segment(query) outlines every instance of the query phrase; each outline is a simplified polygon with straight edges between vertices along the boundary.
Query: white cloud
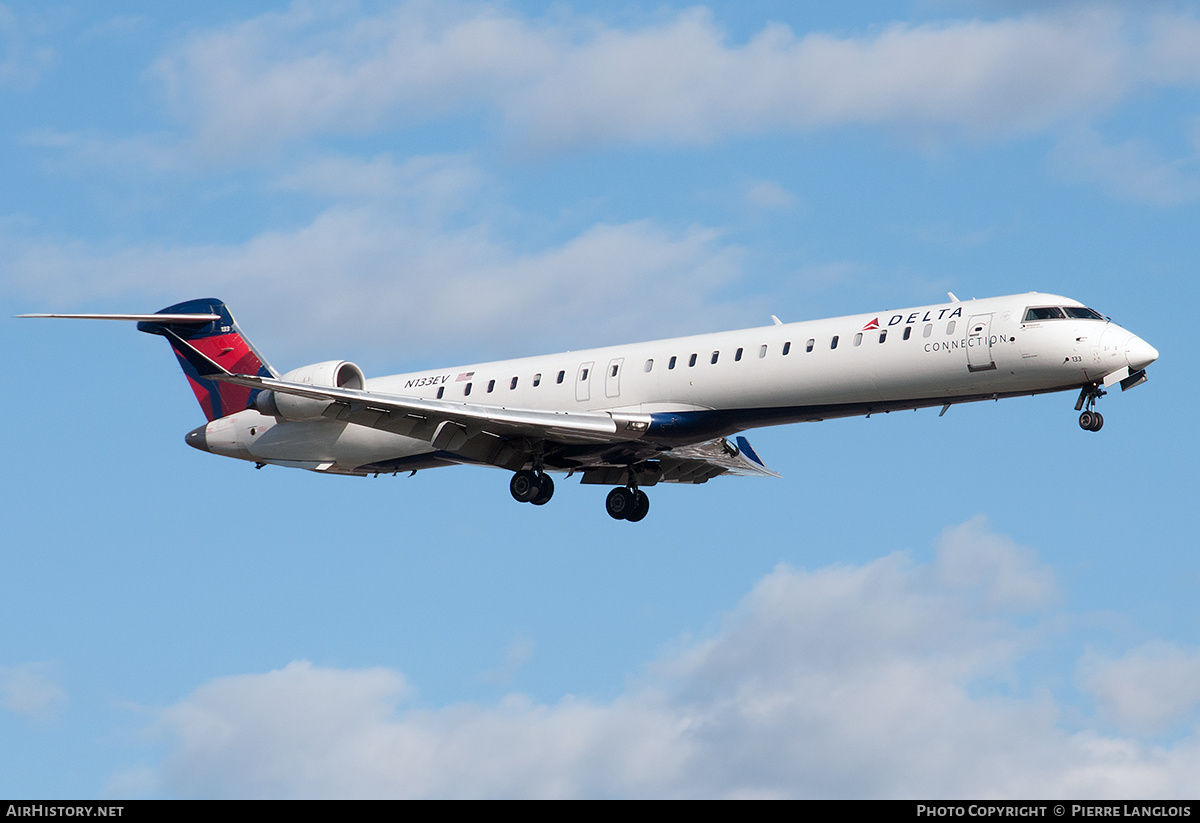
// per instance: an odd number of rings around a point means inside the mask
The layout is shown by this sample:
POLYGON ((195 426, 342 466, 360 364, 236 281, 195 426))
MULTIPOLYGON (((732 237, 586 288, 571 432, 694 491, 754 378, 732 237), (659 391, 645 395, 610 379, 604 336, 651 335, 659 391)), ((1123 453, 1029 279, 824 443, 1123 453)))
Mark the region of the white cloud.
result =
POLYGON ((59 131, 51 129, 38 129, 23 134, 22 143, 56 152, 51 165, 62 167, 78 166, 91 170, 98 168, 113 170, 127 176, 132 168, 140 176, 147 172, 158 173, 195 169, 194 160, 186 149, 166 135, 141 135, 125 138, 112 138, 94 135, 59 131))
POLYGON ((772 181, 758 181, 747 186, 744 197, 748 205, 755 209, 787 211, 795 208, 799 203, 798 198, 792 193, 776 182, 772 181))
POLYGON ((515 673, 532 658, 534 646, 530 639, 522 637, 514 640, 507 649, 503 663, 497 668, 484 672, 479 676, 482 682, 491 683, 496 685, 507 686, 512 683, 515 673))
MULTIPOLYGON (((367 205, 329 208, 308 224, 289 231, 267 231, 236 245, 104 248, 79 242, 14 238, 5 245, 5 289, 63 308, 137 298, 139 312, 148 298, 166 303, 211 294, 227 301, 253 340, 273 336, 274 341, 322 357, 342 356, 348 348, 381 347, 419 357, 432 353, 495 357, 535 354, 549 347, 577 348, 730 326, 729 308, 717 295, 740 275, 739 250, 723 244, 718 230, 698 227, 670 231, 650 221, 593 225, 575 236, 541 249, 523 252, 494 239, 485 225, 451 228, 423 213, 367 205)), ((445 183, 436 167, 430 177, 415 186, 444 187, 454 198, 457 184, 445 183)))
POLYGON ((983 590, 983 599, 988 607, 1008 609, 1015 611, 1031 611, 1046 605, 1055 592, 1056 586, 1053 575, 1049 569, 1038 564, 1031 552, 1018 546, 1009 538, 988 532, 985 518, 978 516, 964 524, 945 530, 938 544, 939 567, 947 583, 957 588, 976 586, 983 590))
POLYGON ((866 36, 840 37, 815 32, 799 38, 786 26, 770 25, 743 46, 731 46, 705 13, 693 10, 659 28, 633 32, 608 31, 564 54, 560 68, 519 93, 507 114, 538 141, 568 143, 630 139, 705 141, 731 134, 777 129, 806 129, 851 124, 885 125, 913 131, 948 126, 981 136, 1002 135, 1045 127, 1067 117, 1108 105, 1123 93, 1124 44, 1120 40, 1118 19, 1102 14, 913 26, 895 24, 866 36))
POLYGON ((553 59, 553 47, 526 23, 483 8, 463 15, 428 4, 406 4, 374 17, 344 15, 345 8, 298 4, 285 12, 266 14, 224 30, 200 34, 179 51, 160 60, 155 71, 165 82, 170 100, 184 118, 195 123, 200 148, 215 154, 244 149, 258 141, 272 143, 312 131, 356 133, 389 121, 421 120, 496 96, 506 86, 548 68, 553 59))
POLYGON ((1200 85, 1200 19, 1178 15, 1159 14, 1151 17, 1147 22, 1147 38, 1145 74, 1155 82, 1166 84, 1178 84, 1200 85))
MULTIPOLYGON (((249 164, 282 157, 287 143, 330 136, 393 133, 436 119, 459 118, 469 129, 497 127, 511 146, 531 151, 632 142, 702 144, 742 135, 859 126, 887 129, 925 146, 950 138, 997 139, 1044 131, 1061 133, 1051 162, 1063 179, 1097 183, 1117 198, 1167 206, 1200 197, 1194 157, 1175 162, 1159 159, 1154 132, 1114 145, 1098 136, 1093 125, 1134 93, 1152 86, 1196 86, 1200 80, 1200 19, 1188 14, 1142 13, 1128 7, 1071 7, 988 20, 954 20, 916 25, 896 23, 857 33, 797 32, 785 25, 769 24, 743 42, 734 42, 703 8, 622 27, 566 12, 539 19, 488 4, 435 4, 411 2, 377 12, 352 4, 302 3, 222 28, 202 31, 158 59, 150 74, 161 81, 186 134, 119 138, 40 131, 26 141, 62 151, 69 161, 134 169, 195 171, 215 162, 249 164)), ((383 196, 402 184, 408 163, 381 153, 370 159, 319 158, 275 177, 278 187, 358 200, 383 196)), ((755 208, 791 208, 791 194, 764 182, 744 193, 755 208)), ((0 57, 0 82, 13 59, 0 57)))
POLYGON ((744 43, 733 43, 704 9, 687 10, 661 22, 622 28, 564 13, 546 21, 526 18, 492 6, 409 3, 380 14, 355 14, 357 7, 298 5, 223 29, 200 33, 159 61, 155 68, 179 117, 192 124, 200 151, 216 156, 266 147, 314 133, 352 134, 471 111, 497 112, 510 135, 533 147, 630 141, 705 142, 731 135, 776 130, 803 130, 850 124, 877 125, 917 134, 948 129, 983 138, 1034 131, 1104 111, 1141 84, 1192 82, 1200 25, 1190 16, 1159 16, 1143 27, 1136 16, 1110 9, 1070 10, 987 21, 962 20, 920 25, 894 24, 856 36, 797 32, 782 24, 769 24, 744 43))
POLYGON ((159 721, 186 743, 172 757, 170 781, 179 784, 231 784, 231 793, 294 794, 309 778, 338 769, 346 756, 368 758, 375 729, 389 720, 390 704, 409 693, 403 676, 385 669, 358 670, 349 675, 334 670, 316 669, 303 661, 264 675, 246 675, 218 679, 198 689, 189 700, 163 712, 159 721), (235 763, 214 761, 207 754, 221 750, 241 752, 235 763))
POLYGON ((0 89, 13 88, 24 91, 35 86, 43 72, 54 63, 56 55, 52 48, 42 46, 30 46, 29 41, 33 32, 28 20, 20 20, 5 3, 0 3, 0 89))
POLYGON ((56 681, 53 666, 45 663, 28 663, 15 666, 0 666, 0 707, 30 719, 44 720, 52 718, 67 700, 67 694, 56 681))
MULTIPOLYGON (((897 553, 863 565, 800 571, 782 565, 757 584, 714 636, 658 662, 624 694, 608 702, 572 697, 543 705, 513 694, 492 704, 460 704, 434 708, 414 705, 401 675, 385 670, 331 670, 297 662, 280 671, 214 680, 160 713, 156 729, 168 741, 169 755, 160 773, 161 791, 190 796, 397 796, 552 797, 607 796, 1038 797, 1191 797, 1200 753, 1193 728, 1170 746, 1065 725, 1061 706, 1042 683, 1023 684, 1013 672, 1038 641, 1009 611, 1045 597, 1049 573, 1027 553, 974 520, 945 534, 936 562, 924 565, 897 553), (998 569, 1004 582, 996 588, 986 581, 998 569)), ((1175 655, 1194 666, 1195 651, 1175 655)))
POLYGON ((1109 658, 1094 653, 1081 662, 1080 675, 1083 685, 1095 698, 1101 717, 1113 723, 1119 728, 1138 734, 1154 734, 1177 726, 1181 720, 1193 720, 1200 705, 1200 650, 1184 650, 1173 644, 1158 641, 1143 645, 1118 658, 1109 658))
POLYGON ((399 164, 390 154, 382 154, 368 159, 341 155, 319 157, 299 164, 276 179, 275 188, 309 194, 341 202, 404 201, 419 204, 422 210, 437 213, 462 209, 470 196, 478 192, 484 180, 484 173, 467 157, 451 155, 433 155, 412 157, 399 164))
POLYGON ((1071 131, 1059 140, 1050 154, 1050 168, 1063 179, 1072 182, 1096 184, 1117 199, 1158 206, 1170 206, 1193 201, 1200 197, 1200 154, 1194 150, 1191 157, 1184 160, 1169 161, 1162 159, 1146 139, 1133 138, 1116 145, 1108 144, 1094 130, 1079 128, 1071 131))

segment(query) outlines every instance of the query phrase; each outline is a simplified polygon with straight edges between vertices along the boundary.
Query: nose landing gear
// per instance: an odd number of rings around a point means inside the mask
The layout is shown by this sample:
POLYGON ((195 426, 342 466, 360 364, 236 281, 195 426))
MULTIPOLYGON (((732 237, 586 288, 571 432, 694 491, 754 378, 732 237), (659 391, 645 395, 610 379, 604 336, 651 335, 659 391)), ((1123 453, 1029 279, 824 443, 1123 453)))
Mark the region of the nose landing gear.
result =
POLYGON ((1093 383, 1083 387, 1075 407, 1077 411, 1083 409, 1079 418, 1079 424, 1082 429, 1090 431, 1099 431, 1104 424, 1103 416, 1095 410, 1096 401, 1106 393, 1099 383, 1093 383))
POLYGON ((1098 412, 1093 412, 1085 411, 1080 414, 1079 424, 1082 429, 1092 431, 1099 431, 1103 425, 1103 416, 1098 412))

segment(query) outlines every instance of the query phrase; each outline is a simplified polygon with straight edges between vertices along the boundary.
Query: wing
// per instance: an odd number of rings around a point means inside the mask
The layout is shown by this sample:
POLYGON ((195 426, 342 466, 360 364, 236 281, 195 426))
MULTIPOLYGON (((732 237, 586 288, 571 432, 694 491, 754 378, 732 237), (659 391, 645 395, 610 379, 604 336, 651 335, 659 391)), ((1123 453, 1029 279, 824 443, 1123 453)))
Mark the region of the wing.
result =
POLYGON ((661 482, 701 483, 720 474, 780 476, 766 467, 743 436, 731 442, 725 438, 664 450, 651 444, 636 444, 649 430, 651 415, 631 412, 573 412, 512 408, 406 396, 337 387, 323 387, 256 375, 233 374, 178 337, 175 343, 202 377, 265 391, 271 391, 328 403, 320 416, 426 440, 435 448, 472 461, 513 468, 525 466, 533 442, 550 442, 572 452, 573 458, 564 465, 584 470, 583 483, 627 484, 631 471, 643 486, 661 482))
POLYGON ((609 412, 566 412, 512 408, 413 397, 361 390, 314 386, 271 378, 242 375, 213 376, 217 380, 331 403, 322 416, 430 440, 439 448, 454 451, 467 440, 481 434, 510 437, 536 437, 574 444, 623 442, 641 437, 649 427, 650 417, 645 414, 609 412))
POLYGON ((511 438, 531 437, 569 444, 623 443, 640 438, 650 425, 648 414, 617 412, 573 412, 512 408, 390 394, 386 393, 292 382, 265 376, 232 373, 169 330, 167 334, 201 377, 260 390, 270 391, 329 403, 320 416, 428 440, 441 450, 458 451, 468 440, 481 435, 511 438))

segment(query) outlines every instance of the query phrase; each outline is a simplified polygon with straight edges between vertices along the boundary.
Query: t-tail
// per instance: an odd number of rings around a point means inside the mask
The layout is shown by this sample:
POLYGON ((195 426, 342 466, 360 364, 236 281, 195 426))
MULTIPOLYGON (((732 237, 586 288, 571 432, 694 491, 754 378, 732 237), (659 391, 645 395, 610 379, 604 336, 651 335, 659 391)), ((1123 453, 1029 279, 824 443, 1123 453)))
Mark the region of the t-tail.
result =
POLYGON ((244 410, 251 406, 259 389, 204 378, 185 354, 188 346, 198 351, 207 358, 232 373, 265 377, 278 376, 241 332, 225 304, 218 299, 206 298, 183 302, 163 309, 153 314, 29 314, 22 317, 120 320, 138 322, 138 330, 167 338, 208 420, 212 421, 244 410))
POLYGON ((137 330, 167 338, 208 420, 214 420, 249 408, 259 390, 203 378, 184 354, 181 345, 182 340, 230 372, 263 377, 278 376, 240 330, 223 301, 208 298, 188 301, 165 308, 156 313, 155 319, 143 319, 138 322, 137 330))

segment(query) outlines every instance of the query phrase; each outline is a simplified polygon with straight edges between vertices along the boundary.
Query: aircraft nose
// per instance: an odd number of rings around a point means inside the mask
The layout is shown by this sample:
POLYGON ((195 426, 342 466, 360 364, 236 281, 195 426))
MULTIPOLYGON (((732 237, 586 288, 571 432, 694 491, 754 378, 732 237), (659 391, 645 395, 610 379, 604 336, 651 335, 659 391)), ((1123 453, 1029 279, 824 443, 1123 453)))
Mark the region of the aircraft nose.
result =
POLYGON ((207 452, 209 451, 206 434, 207 424, 196 428, 186 434, 185 441, 188 445, 199 450, 207 452))
POLYGON ((1135 335, 1132 335, 1126 343, 1126 354, 1127 362, 1131 371, 1137 371, 1145 368, 1159 357, 1159 353, 1154 347, 1135 335))

